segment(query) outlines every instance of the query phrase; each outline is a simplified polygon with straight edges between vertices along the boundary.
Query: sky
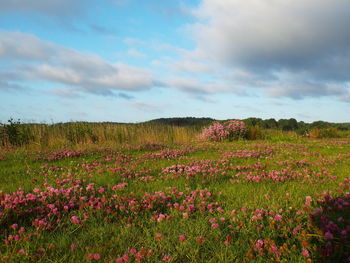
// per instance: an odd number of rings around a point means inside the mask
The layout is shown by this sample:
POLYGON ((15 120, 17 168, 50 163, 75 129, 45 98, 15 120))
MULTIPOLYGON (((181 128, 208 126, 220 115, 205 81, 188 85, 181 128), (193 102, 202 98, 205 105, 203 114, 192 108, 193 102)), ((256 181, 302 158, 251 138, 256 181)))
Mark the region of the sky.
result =
POLYGON ((335 122, 349 122, 350 110, 350 23, 350 0, 137 0, 0 0, 0 122, 4 123, 10 118, 19 119, 23 122, 109 121, 118 122, 139 122, 157 118, 176 117, 209 117, 217 119, 242 119, 250 117, 269 118, 293 118, 307 122, 319 120, 335 122))

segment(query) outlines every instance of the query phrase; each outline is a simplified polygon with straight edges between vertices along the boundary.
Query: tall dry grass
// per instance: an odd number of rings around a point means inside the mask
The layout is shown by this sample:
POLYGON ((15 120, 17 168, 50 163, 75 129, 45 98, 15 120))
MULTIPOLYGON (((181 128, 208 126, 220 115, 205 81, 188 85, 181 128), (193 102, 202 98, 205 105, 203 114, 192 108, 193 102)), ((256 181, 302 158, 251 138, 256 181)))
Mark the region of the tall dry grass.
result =
POLYGON ((16 127, 16 134, 25 134, 26 141, 22 141, 21 137, 16 137, 16 146, 11 140, 11 134, 4 133, 4 126, 0 127, 0 143, 1 147, 21 146, 43 148, 60 148, 65 146, 69 146, 89 144, 105 144, 110 146, 117 145, 136 145, 153 142, 155 143, 174 144, 188 143, 194 141, 197 137, 202 127, 182 127, 147 123, 137 124, 98 123, 73 122, 75 123, 43 124, 21 124, 16 127))

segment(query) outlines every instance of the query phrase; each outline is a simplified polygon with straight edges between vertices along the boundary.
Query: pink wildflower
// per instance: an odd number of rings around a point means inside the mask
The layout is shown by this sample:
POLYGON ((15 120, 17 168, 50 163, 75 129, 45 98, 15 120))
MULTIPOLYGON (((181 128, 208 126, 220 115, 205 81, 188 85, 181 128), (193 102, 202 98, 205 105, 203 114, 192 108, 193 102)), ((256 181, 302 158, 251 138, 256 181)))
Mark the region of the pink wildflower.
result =
POLYGON ((179 241, 181 242, 185 242, 186 240, 185 234, 184 236, 183 234, 179 236, 179 241))
POLYGON ((122 257, 122 259, 126 262, 128 262, 130 258, 128 254, 124 254, 122 257))
POLYGON ((307 249, 303 249, 302 253, 300 254, 306 258, 310 257, 309 251, 307 249))
POLYGON ((325 238, 328 239, 333 239, 334 237, 332 233, 328 231, 325 233, 325 238))
POLYGON ((25 254, 25 250, 23 249, 21 249, 16 252, 21 255, 25 254))
POLYGON ((13 224, 9 227, 12 229, 17 229, 18 228, 18 224, 13 224))
POLYGON ((79 218, 76 216, 72 216, 71 218, 71 222, 74 224, 79 224, 80 222, 79 218))
POLYGON ((274 220, 279 221, 283 218, 282 217, 280 214, 276 214, 278 215, 275 215, 274 220))
POLYGON ((163 261, 168 262, 171 260, 171 259, 169 255, 165 255, 162 259, 163 261))
POLYGON ((72 243, 70 247, 71 247, 71 250, 75 250, 77 247, 78 246, 74 243, 72 243))
POLYGON ((212 218, 210 219, 209 220, 210 223, 215 223, 216 221, 216 219, 214 218, 212 218))
POLYGON ((155 237, 157 240, 161 240, 163 237, 164 236, 160 233, 156 233, 155 237))
POLYGON ((219 224, 218 223, 214 223, 210 226, 213 228, 218 228, 219 226, 219 224))

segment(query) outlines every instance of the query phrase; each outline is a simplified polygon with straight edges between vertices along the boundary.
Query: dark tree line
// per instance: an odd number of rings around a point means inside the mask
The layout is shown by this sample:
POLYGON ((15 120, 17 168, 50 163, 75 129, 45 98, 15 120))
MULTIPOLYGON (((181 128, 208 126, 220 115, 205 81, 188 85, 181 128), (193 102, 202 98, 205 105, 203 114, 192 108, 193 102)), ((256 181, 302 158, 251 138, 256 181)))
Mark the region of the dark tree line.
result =
MULTIPOLYGON (((252 117, 251 118, 243 119, 247 126, 258 126, 263 129, 277 129, 285 131, 297 131, 302 132, 314 129, 322 129, 335 128, 341 130, 350 130, 350 123, 333 123, 321 121, 317 121, 310 123, 306 123, 302 121, 298 121, 294 118, 286 119, 281 119, 277 120, 273 118, 268 119, 264 119, 252 117)), ((210 118, 204 118, 186 117, 184 118, 162 118, 149 121, 151 123, 166 125, 183 126, 205 126, 209 125, 217 120, 210 118)))
POLYGON ((215 121, 217 120, 210 118, 206 118, 186 117, 177 117, 175 118, 165 118, 155 119, 148 122, 151 123, 164 125, 183 126, 205 126, 209 125, 215 121))

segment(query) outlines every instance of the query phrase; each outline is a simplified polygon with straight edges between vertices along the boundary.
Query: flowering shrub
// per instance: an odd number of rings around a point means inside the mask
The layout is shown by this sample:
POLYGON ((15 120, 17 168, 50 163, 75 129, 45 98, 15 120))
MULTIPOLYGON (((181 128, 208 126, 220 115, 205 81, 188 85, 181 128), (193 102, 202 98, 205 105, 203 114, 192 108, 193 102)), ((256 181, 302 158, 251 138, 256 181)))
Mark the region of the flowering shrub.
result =
POLYGON ((239 120, 231 120, 233 121, 228 121, 223 124, 217 122, 205 129, 204 129, 200 135, 200 139, 204 140, 215 141, 220 141, 227 140, 232 141, 245 136, 247 131, 246 127, 244 122, 239 120))
POLYGON ((246 126, 244 122, 239 120, 233 120, 225 122, 225 128, 228 132, 228 138, 230 141, 235 140, 239 138, 244 137, 246 134, 247 130, 246 126))

